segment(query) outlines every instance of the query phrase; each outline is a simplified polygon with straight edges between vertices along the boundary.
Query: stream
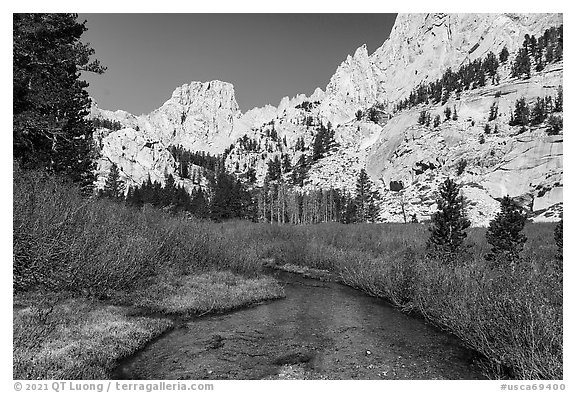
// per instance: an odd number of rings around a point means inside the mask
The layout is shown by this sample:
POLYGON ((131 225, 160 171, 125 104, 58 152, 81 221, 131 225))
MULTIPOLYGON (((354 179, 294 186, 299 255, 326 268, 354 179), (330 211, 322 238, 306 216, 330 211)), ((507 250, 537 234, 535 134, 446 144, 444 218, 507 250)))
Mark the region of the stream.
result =
POLYGON ((285 285, 286 298, 220 315, 205 316, 191 320, 147 345, 144 349, 119 364, 114 374, 115 379, 303 379, 485 379, 474 360, 474 353, 462 346, 458 339, 427 324, 423 320, 406 315, 395 309, 383 300, 368 296, 362 292, 337 283, 319 281, 284 272, 276 272, 275 276, 285 285))

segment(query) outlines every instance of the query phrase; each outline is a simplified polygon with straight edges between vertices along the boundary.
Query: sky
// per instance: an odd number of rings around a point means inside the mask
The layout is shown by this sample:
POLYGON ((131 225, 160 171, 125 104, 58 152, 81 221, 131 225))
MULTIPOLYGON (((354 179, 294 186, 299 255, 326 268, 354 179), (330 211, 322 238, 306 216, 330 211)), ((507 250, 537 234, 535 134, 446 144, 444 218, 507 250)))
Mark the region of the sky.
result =
POLYGON ((79 21, 87 20, 83 41, 88 42, 95 51, 95 57, 108 68, 103 75, 85 74, 84 78, 90 83, 88 91, 100 108, 113 110, 122 109, 137 115, 150 112, 159 107, 168 99, 175 88, 191 81, 209 81, 215 79, 232 83, 242 113, 254 107, 269 104, 276 106, 285 95, 291 97, 302 93, 309 95, 318 87, 324 89, 339 65, 362 44, 366 44, 371 54, 388 38, 397 14, 79 14, 79 21))

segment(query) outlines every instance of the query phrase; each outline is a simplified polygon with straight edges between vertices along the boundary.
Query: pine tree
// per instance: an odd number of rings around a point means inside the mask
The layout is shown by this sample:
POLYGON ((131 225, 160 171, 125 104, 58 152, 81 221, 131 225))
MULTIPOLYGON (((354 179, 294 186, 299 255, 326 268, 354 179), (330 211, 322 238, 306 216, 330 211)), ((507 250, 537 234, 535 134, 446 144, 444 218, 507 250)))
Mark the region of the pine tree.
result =
POLYGON ((537 125, 542 123, 545 119, 547 114, 546 113, 546 107, 545 100, 537 96, 537 100, 530 112, 530 121, 531 125, 537 125))
POLYGON ((495 102, 491 105, 490 109, 489 118, 488 116, 488 121, 492 121, 496 119, 498 114, 498 106, 496 102, 495 102))
POLYGON ((94 157, 92 149, 93 124, 87 117, 91 103, 86 89, 89 84, 81 79, 81 72, 103 73, 105 69, 97 60, 89 61, 95 51, 81 41, 81 36, 87 29, 84 22, 78 24, 76 14, 36 14, 13 14, 13 152, 16 159, 20 160, 25 167, 37 167, 68 176, 72 181, 80 183, 86 192, 91 190, 93 182, 94 157))
POLYGON ((447 106, 444 111, 445 117, 445 121, 450 120, 452 113, 452 112, 449 106, 447 106))
POLYGON ((506 46, 504 47, 503 47, 499 55, 499 59, 501 63, 505 63, 508 59, 509 55, 509 52, 506 46))
POLYGON ((419 116, 418 123, 418 124, 423 125, 426 123, 428 114, 427 111, 421 111, 419 116))
POLYGON ((453 107, 452 116, 452 120, 454 120, 454 121, 458 120, 458 116, 455 104, 453 107))
POLYGON ((111 167, 105 183, 104 189, 100 192, 101 196, 110 198, 114 199, 118 199, 123 196, 124 186, 124 182, 121 180, 119 171, 117 166, 114 162, 111 167))
POLYGON ((463 242, 467 235, 465 231, 470 225, 470 221, 467 219, 465 211, 465 201, 460 191, 461 187, 454 181, 449 178, 439 187, 439 192, 440 196, 437 202, 438 210, 432 215, 431 235, 427 242, 427 248, 429 255, 438 256, 447 261, 456 254, 461 251, 463 242))
POLYGON ((517 203, 509 196, 505 196, 501 202, 500 211, 490 223, 486 236, 488 243, 492 246, 491 251, 485 258, 494 266, 504 263, 513 269, 518 263, 523 246, 527 239, 525 235, 521 233, 524 227, 526 221, 526 217, 517 203))
POLYGON ((436 115, 434 119, 434 128, 437 128, 440 124, 441 120, 440 122, 440 115, 436 115))
POLYGON ((561 117, 556 115, 550 115, 548 121, 548 126, 546 130, 547 134, 550 135, 558 135, 563 128, 563 121, 561 117))
POLYGON ((356 213, 356 222, 370 222, 375 220, 378 213, 376 203, 378 199, 377 193, 372 191, 372 183, 365 170, 362 168, 359 174, 356 185, 356 196, 354 200, 356 213))
POLYGON ((554 108, 554 112, 562 112, 563 110, 563 88, 561 85, 558 90, 557 97, 556 97, 554 102, 555 104, 554 108))
POLYGON ((204 193, 200 187, 194 194, 191 201, 190 206, 190 210, 193 215, 199 218, 208 218, 210 215, 209 206, 204 193))
POLYGON ((529 124, 530 114, 529 106, 528 106, 524 97, 523 97, 516 101, 514 113, 508 125, 514 126, 518 125, 525 126, 529 124))
POLYGON ((519 77, 530 78, 530 60, 527 48, 520 48, 517 55, 512 68, 512 77, 519 77))

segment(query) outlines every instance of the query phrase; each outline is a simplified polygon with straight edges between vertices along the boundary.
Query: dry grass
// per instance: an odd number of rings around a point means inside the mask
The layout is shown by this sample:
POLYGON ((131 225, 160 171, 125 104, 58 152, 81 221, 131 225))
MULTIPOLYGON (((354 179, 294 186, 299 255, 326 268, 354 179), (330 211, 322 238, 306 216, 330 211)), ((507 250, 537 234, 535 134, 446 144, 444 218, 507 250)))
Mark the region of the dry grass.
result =
POLYGON ((13 316, 14 341, 13 356, 14 362, 13 379, 109 379, 109 371, 115 366, 115 361, 136 351, 153 338, 172 326, 170 319, 155 319, 143 317, 127 317, 125 308, 103 304, 85 299, 69 299, 50 305, 37 306, 31 305, 14 311, 13 316))
POLYGON ((266 300, 284 297, 284 291, 277 281, 269 277, 255 278, 246 278, 227 272, 212 272, 195 276, 186 276, 170 277, 152 280, 149 285, 135 293, 136 301, 135 305, 156 312, 171 314, 205 314, 211 312, 222 312, 266 300))
MULTIPOLYGON (((74 187, 36 172, 22 172, 16 166, 14 177, 14 285, 18 291, 42 289, 57 293, 68 290, 72 295, 115 298, 126 296, 130 303, 165 312, 201 313, 210 310, 234 308, 238 305, 278 296, 276 284, 259 277, 264 259, 274 259, 276 263, 294 265, 332 272, 347 284, 388 300, 405 311, 418 312, 430 321, 451 331, 489 360, 487 367, 493 376, 527 379, 561 379, 563 346, 562 293, 562 264, 555 260, 554 224, 528 224, 525 230, 528 239, 521 264, 512 271, 505 266, 490 268, 483 259, 489 248, 485 240, 485 229, 470 229, 468 239, 469 251, 459 259, 448 265, 425 257, 424 246, 429 234, 425 224, 372 224, 344 225, 335 223, 303 226, 283 226, 242 222, 213 223, 189 220, 149 208, 138 210, 102 200, 83 200, 74 187), (227 273, 205 274, 217 270, 243 275, 244 284, 227 285, 236 278, 227 273), (202 293, 211 293, 205 288, 216 288, 217 298, 202 298, 202 293)), ((15 311, 15 337, 35 330, 26 328, 32 319, 15 311)), ((15 342, 15 359, 26 359, 24 345, 15 342)), ((118 309, 109 308, 103 320, 118 318, 118 309)), ((73 330, 62 330, 59 337, 83 337, 73 330)), ((50 348, 67 348, 62 341, 50 348)), ((144 326, 148 321, 130 322, 144 326)), ((15 364, 28 364, 26 360, 18 360, 15 364)), ((92 348, 87 344, 78 348, 92 348)))
POLYGON ((48 292, 29 292, 16 295, 13 317, 14 335, 13 352, 14 364, 13 379, 107 379, 118 360, 135 352, 155 337, 172 327, 173 323, 167 314, 184 316, 226 311, 265 300, 284 297, 283 288, 272 278, 247 278, 227 272, 214 272, 194 276, 173 277, 169 279, 149 280, 150 287, 119 295, 123 303, 133 303, 121 306, 105 304, 101 301, 85 298, 68 298, 69 294, 48 292), (143 317, 134 315, 134 305, 139 314, 153 312, 167 315, 167 317, 143 317))

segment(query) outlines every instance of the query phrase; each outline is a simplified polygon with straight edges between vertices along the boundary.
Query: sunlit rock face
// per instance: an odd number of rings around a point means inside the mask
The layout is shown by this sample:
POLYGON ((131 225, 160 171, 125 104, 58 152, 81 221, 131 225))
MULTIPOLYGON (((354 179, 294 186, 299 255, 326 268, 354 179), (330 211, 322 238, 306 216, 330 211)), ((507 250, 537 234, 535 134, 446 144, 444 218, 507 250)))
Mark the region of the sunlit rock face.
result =
MULTIPOLYGON (((563 62, 551 64, 527 80, 510 79, 510 65, 526 34, 540 36, 546 28, 562 25, 562 14, 399 14, 389 38, 371 55, 364 44, 337 66, 325 89, 316 88, 310 96, 285 97, 276 106, 268 105, 241 113, 231 84, 219 81, 193 82, 178 87, 161 107, 146 115, 136 116, 120 110, 113 112, 93 106, 91 116, 119 122, 124 130, 99 129, 97 138, 101 153, 98 172, 100 186, 112 162, 121 167, 121 176, 135 184, 150 176, 161 181, 167 173, 176 173, 174 159, 167 150, 169 146, 181 145, 190 150, 218 154, 232 147, 225 164, 228 171, 242 173, 251 168, 256 169, 257 183, 262 185, 269 159, 287 154, 292 165, 304 154, 309 156, 317 126, 330 123, 338 147, 312 165, 303 190, 333 187, 354 192, 356 179, 360 170, 365 168, 382 195, 380 219, 384 221, 400 221, 415 214, 421 221, 429 218, 436 208, 435 200, 439 183, 449 176, 463 184, 463 192, 469 200, 468 211, 474 225, 486 225, 499 209, 498 199, 505 195, 517 197, 537 221, 557 221, 562 211, 563 169, 562 158, 563 134, 548 137, 543 126, 522 134, 508 124, 516 100, 523 96, 531 104, 539 97, 556 95, 563 78, 563 62), (483 58, 491 51, 498 54, 505 45, 510 51, 510 60, 498 68, 499 83, 464 92, 457 100, 453 95, 445 105, 423 105, 396 113, 392 111, 394 105, 421 83, 435 81, 449 68, 455 70, 473 60, 483 58), (421 110, 442 116, 446 105, 457 110, 459 119, 444 121, 437 128, 417 125, 421 110), (490 108, 496 102, 500 115, 489 124, 498 131, 482 137, 490 108), (382 114, 377 122, 371 121, 365 114, 370 107, 378 107, 382 114), (256 141, 257 149, 248 151, 237 142, 243 137, 256 141), (402 191, 390 191, 390 183, 402 184, 402 191), (306 149, 295 149, 299 139, 305 141, 306 149), (463 160, 467 163, 461 172, 458 167, 463 160), (359 119, 356 115, 359 110, 364 113, 359 119)), ((176 179, 189 185, 188 179, 176 179)))

